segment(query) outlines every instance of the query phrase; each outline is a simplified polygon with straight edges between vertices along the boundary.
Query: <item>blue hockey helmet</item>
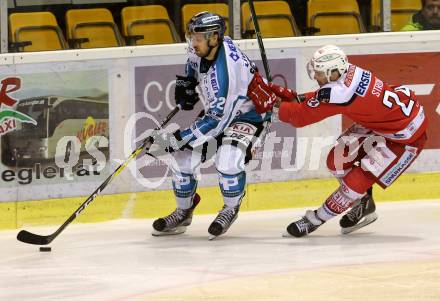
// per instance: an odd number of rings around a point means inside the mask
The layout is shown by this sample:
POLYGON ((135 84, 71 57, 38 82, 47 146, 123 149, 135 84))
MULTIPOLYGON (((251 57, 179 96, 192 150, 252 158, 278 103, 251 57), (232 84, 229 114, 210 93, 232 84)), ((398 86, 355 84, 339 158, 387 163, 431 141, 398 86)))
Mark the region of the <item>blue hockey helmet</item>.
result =
POLYGON ((193 33, 205 33, 209 34, 213 33, 217 33, 219 37, 219 40, 222 40, 225 34, 226 26, 224 18, 217 14, 205 11, 195 14, 190 20, 187 25, 187 35, 191 35, 193 33))

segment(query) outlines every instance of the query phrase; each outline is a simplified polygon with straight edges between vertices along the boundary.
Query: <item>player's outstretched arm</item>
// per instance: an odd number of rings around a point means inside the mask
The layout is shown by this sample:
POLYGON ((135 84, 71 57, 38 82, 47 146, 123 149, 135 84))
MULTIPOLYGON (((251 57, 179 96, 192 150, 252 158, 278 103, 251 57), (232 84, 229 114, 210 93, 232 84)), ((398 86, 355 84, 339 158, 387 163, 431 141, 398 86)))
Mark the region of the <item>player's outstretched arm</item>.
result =
POLYGON ((256 108, 257 113, 264 113, 270 111, 275 107, 279 107, 280 103, 284 101, 298 101, 297 93, 290 89, 282 87, 272 83, 267 83, 261 76, 258 72, 256 72, 253 79, 250 84, 248 88, 247 96, 251 99, 254 104, 256 108))

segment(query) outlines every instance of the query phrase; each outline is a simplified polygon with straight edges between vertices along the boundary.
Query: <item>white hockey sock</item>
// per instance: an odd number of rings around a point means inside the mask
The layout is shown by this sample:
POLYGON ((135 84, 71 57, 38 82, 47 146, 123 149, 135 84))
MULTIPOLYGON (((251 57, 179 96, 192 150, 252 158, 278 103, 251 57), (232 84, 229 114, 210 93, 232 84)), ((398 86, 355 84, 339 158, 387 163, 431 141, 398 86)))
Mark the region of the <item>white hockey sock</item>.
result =
POLYGON ((321 207, 317 209, 317 214, 320 219, 327 221, 343 212, 349 208, 350 208, 354 201, 361 198, 364 195, 358 193, 351 189, 341 180, 341 185, 334 193, 329 196, 325 202, 321 207))
POLYGON ((319 218, 321 217, 317 216, 317 212, 311 210, 307 210, 305 215, 307 218, 313 225, 318 226, 324 223, 325 221, 319 218))
POLYGON ((224 204, 228 207, 235 207, 240 204, 242 197, 243 199, 244 193, 244 191, 241 195, 234 197, 223 197, 224 200, 224 204))

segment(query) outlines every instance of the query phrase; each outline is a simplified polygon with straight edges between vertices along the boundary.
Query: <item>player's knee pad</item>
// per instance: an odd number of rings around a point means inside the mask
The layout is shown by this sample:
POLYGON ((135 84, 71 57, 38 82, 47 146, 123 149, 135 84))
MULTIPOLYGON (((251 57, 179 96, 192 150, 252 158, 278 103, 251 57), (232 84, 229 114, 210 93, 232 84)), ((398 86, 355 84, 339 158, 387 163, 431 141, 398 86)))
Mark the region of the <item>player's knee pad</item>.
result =
POLYGON ((347 173, 351 170, 352 162, 346 163, 345 164, 339 161, 334 161, 336 160, 335 155, 335 148, 332 148, 327 156, 327 162, 326 160, 328 170, 332 173, 335 177, 340 178, 344 177, 347 173))
POLYGON ((174 160, 171 163, 171 169, 172 169, 174 173, 191 174, 193 174, 200 163, 201 158, 199 153, 194 152, 187 150, 183 150, 185 151, 179 151, 174 153, 173 156, 174 160))
POLYGON ((197 181, 192 174, 189 174, 174 172, 172 182, 174 193, 177 198, 188 198, 193 196, 197 187, 197 181))
POLYGON ((370 137, 372 133, 371 130, 366 129, 360 125, 354 124, 341 135, 337 140, 336 145, 332 148, 327 157, 327 168, 337 177, 343 177, 353 168, 354 164, 360 160, 364 155, 363 144, 366 138, 370 137))
POLYGON ((231 175, 226 174, 219 172, 219 184, 222 194, 224 198, 240 198, 243 194, 245 189, 246 179, 246 174, 244 171, 237 174, 231 175))
POLYGON ((229 175, 241 173, 245 170, 245 155, 246 155, 244 150, 236 146, 229 144, 224 145, 220 146, 217 152, 216 159, 216 167, 219 172, 223 174, 227 174, 229 175))

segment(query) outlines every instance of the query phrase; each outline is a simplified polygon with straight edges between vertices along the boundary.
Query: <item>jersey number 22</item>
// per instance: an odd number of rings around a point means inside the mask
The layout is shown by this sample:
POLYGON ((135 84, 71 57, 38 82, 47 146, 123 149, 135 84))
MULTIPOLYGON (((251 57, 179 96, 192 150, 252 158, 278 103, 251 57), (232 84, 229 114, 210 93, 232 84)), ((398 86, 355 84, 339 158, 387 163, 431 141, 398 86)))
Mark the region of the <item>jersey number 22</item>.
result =
POLYGON ((393 104, 393 103, 390 99, 394 101, 396 104, 400 106, 402 111, 405 116, 409 117, 413 108, 414 104, 414 100, 410 99, 410 91, 408 87, 402 86, 400 86, 393 89, 397 92, 402 92, 402 93, 409 98, 408 104, 406 104, 402 102, 397 94, 391 91, 387 90, 384 92, 383 103, 383 104, 389 108, 392 108, 393 104))

